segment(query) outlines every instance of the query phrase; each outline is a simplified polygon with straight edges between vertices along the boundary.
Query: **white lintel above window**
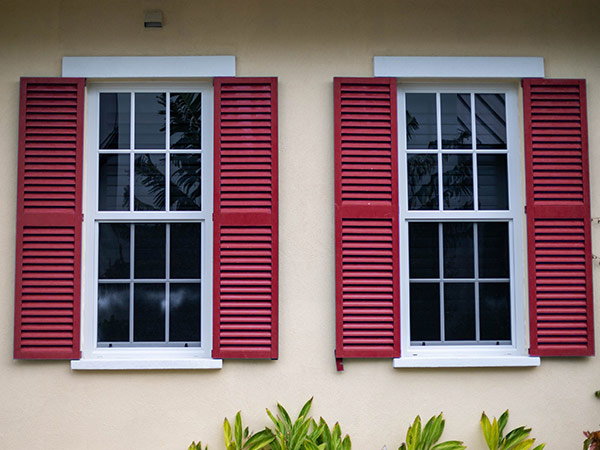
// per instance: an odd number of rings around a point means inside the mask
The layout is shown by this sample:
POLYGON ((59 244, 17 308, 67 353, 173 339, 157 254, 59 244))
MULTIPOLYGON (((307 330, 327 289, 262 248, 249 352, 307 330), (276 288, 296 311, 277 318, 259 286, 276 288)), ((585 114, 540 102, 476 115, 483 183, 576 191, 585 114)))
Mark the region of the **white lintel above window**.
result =
POLYGON ((235 56, 225 55, 217 56, 122 56, 100 57, 63 57, 62 72, 62 77, 109 78, 195 78, 225 76, 236 76, 236 63, 235 56))
POLYGON ((544 78, 544 62, 542 57, 447 57, 435 56, 431 57, 409 56, 374 56, 374 76, 379 77, 414 78, 531 78, 544 78))

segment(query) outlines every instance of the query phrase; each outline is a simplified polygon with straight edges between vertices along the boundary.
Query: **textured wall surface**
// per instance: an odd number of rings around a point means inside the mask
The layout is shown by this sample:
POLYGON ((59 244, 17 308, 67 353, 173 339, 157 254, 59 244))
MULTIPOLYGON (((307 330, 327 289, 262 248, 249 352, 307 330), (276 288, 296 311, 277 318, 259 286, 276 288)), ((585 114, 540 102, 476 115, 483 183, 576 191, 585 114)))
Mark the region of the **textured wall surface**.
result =
MULTIPOLYGON (((531 425, 535 436, 556 450, 579 448, 583 430, 599 427, 600 402, 592 393, 600 388, 599 358, 543 359, 540 367, 521 369, 393 369, 390 360, 346 361, 344 373, 336 373, 334 357, 333 121, 332 80, 334 76, 372 76, 373 55, 436 56, 537 56, 544 57, 547 77, 587 78, 591 177, 592 216, 600 216, 600 181, 593 175, 600 162, 600 74, 600 4, 595 0, 466 1, 406 0, 171 0, 29 0, 2 0, 5 21, 0 31, 0 182, 0 400, 0 448, 17 450, 38 447, 53 449, 185 449, 192 439, 206 441, 212 449, 223 449, 222 421, 240 409, 252 429, 268 424, 264 409, 283 402, 294 415, 305 400, 314 395, 314 414, 341 425, 351 436, 356 449, 396 448, 404 439, 405 429, 417 413, 424 417, 443 411, 447 420, 445 437, 463 439, 470 448, 484 449, 478 422, 482 410, 496 416, 508 407, 511 412, 509 426, 531 425), (238 76, 279 76, 280 278, 280 356, 278 361, 225 361, 220 371, 72 371, 68 362, 12 361, 18 90, 19 76, 60 76, 62 56, 224 55, 236 56, 238 76), (143 11, 160 8, 164 14, 164 29, 143 28, 143 11)), ((595 253, 600 252, 597 223, 592 228, 595 253)), ((598 298, 598 265, 593 268, 598 298)))

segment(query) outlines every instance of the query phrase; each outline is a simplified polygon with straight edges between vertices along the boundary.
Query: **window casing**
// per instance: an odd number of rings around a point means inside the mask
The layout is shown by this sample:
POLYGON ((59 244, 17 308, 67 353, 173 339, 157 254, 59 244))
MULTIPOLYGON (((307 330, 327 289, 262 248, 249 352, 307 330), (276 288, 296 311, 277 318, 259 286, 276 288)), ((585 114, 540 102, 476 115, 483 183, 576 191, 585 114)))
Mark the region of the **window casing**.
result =
POLYGON ((398 94, 399 150, 399 175, 401 339, 401 358, 395 361, 396 365, 409 364, 413 358, 508 356, 525 355, 524 285, 521 165, 516 85, 477 85, 399 84, 398 94))
POLYGON ((212 160, 213 102, 212 85, 208 83, 149 83, 133 84, 99 83, 88 84, 87 105, 85 175, 84 270, 82 347, 84 359, 167 359, 210 358, 212 335, 212 160), (117 114, 113 107, 117 102, 123 114, 117 114), (186 115, 182 109, 196 112, 186 115))

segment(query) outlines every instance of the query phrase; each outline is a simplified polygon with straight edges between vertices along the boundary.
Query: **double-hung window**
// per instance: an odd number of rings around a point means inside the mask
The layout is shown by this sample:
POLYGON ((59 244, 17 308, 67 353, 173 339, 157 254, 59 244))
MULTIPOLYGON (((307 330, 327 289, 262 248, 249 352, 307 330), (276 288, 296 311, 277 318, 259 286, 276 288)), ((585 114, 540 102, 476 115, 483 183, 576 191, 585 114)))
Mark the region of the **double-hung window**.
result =
POLYGON ((85 265, 86 295, 97 300, 84 308, 84 357, 115 357, 135 354, 201 357, 210 358, 212 272, 210 263, 212 252, 212 85, 195 83, 178 85, 166 84, 124 85, 100 84, 88 86, 87 188, 85 265))
POLYGON ((399 128, 399 206, 401 299, 402 347, 404 356, 449 355, 467 352, 471 355, 511 355, 523 348, 524 328, 522 301, 524 297, 523 271, 521 170, 517 118, 517 92, 513 86, 472 85, 434 86, 401 85, 398 92, 399 128))
POLYGON ((394 367, 481 366, 528 366, 540 364, 538 356, 582 356, 594 353, 585 81, 545 79, 542 58, 478 57, 374 57, 374 78, 335 78, 334 84, 335 221, 336 241, 336 359, 341 370, 343 358, 394 357, 394 367))
POLYGON ((236 77, 234 56, 190 56, 182 57, 64 57, 62 78, 21 78, 15 301, 15 358, 40 359, 71 359, 72 369, 219 368, 225 358, 278 358, 278 185, 277 78, 265 77, 236 77))

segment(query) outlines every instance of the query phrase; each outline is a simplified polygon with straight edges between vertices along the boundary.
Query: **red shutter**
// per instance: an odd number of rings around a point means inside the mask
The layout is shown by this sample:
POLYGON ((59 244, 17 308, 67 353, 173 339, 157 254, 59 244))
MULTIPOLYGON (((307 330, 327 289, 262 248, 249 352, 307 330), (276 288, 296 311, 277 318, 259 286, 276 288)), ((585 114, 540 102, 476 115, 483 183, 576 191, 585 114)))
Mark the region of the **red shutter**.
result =
POLYGON ((80 357, 79 343, 82 199, 82 183, 84 79, 50 78, 22 78, 21 82, 20 107, 17 218, 16 240, 15 323, 14 357, 25 359, 76 359, 80 357))
POLYGON ((336 355, 337 359, 351 357, 398 357, 400 353, 399 324, 398 233, 397 149, 397 99, 396 80, 385 78, 336 78, 334 82, 335 212, 336 256, 336 355))
POLYGON ((530 308, 530 354, 542 356, 577 356, 594 354, 592 272, 588 167, 588 151, 585 82, 580 80, 524 79, 523 83, 525 132, 529 284, 530 308))
POLYGON ((214 358, 278 358, 278 247, 277 78, 216 78, 214 82, 215 124, 214 243, 213 354, 214 358))

